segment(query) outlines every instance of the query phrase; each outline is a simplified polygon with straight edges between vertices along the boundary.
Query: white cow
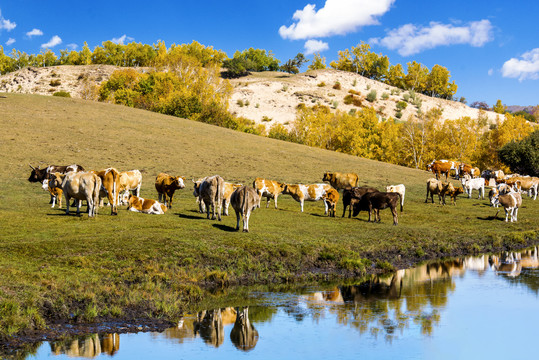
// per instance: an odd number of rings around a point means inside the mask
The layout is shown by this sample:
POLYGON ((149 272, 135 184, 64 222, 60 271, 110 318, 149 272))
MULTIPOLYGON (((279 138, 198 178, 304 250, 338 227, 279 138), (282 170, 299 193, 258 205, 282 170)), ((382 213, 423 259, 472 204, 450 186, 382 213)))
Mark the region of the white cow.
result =
POLYGON ((102 183, 100 177, 93 173, 89 172, 70 172, 66 174, 56 173, 51 175, 49 182, 49 187, 56 187, 61 186, 65 197, 66 209, 66 215, 69 215, 69 202, 71 198, 77 199, 77 215, 80 215, 80 205, 82 200, 86 200, 88 205, 88 216, 93 217, 97 214, 97 210, 99 202, 99 192, 102 183))
POLYGON ((400 210, 402 213, 403 209, 405 193, 405 186, 404 184, 400 184, 398 185, 390 185, 386 187, 386 192, 392 192, 400 194, 400 210))
POLYGON ((469 199, 470 198, 472 197, 472 190, 478 190, 478 198, 484 199, 485 185, 485 179, 480 177, 472 179, 467 173, 465 176, 461 178, 462 185, 464 190, 467 194, 469 199))
MULTIPOLYGON (((332 189, 332 186, 328 184, 311 184, 307 185, 299 184, 286 184, 282 193, 284 194, 291 195, 296 201, 300 202, 301 212, 303 212, 304 206, 304 201, 318 201, 323 199, 323 197, 329 189, 332 189)), ((324 200, 325 208, 325 216, 328 212, 328 205, 324 200)))

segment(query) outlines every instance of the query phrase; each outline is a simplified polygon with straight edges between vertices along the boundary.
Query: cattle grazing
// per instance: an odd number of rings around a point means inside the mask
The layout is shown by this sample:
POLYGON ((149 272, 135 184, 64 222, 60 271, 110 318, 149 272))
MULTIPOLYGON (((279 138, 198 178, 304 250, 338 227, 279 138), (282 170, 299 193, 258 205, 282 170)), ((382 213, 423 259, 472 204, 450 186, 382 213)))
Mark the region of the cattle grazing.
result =
MULTIPOLYGON (((352 209, 355 203, 358 202, 361 197, 367 192, 375 192, 379 191, 375 188, 365 186, 360 187, 348 188, 343 191, 343 213, 342 217, 344 217, 346 212, 347 207, 349 210, 349 218, 351 218, 352 213, 352 209)), ((368 208, 364 209, 364 210, 368 211, 368 208)))
POLYGON ((60 209, 62 205, 62 201, 63 191, 60 187, 51 187, 49 183, 49 179, 44 179, 42 185, 43 190, 47 191, 51 194, 52 198, 52 204, 51 208, 55 208, 54 207, 56 203, 56 199, 58 199, 58 206, 60 209))
POLYGON ((130 194, 128 201, 128 205, 127 210, 135 212, 139 212, 147 214, 163 214, 167 211, 167 207, 163 204, 155 200, 151 199, 146 199, 130 194))
POLYGON ((488 195, 489 199, 489 201, 493 207, 498 207, 499 205, 500 204, 496 202, 495 199, 496 196, 500 195, 500 193, 497 187, 492 187, 494 188, 491 188, 488 195))
POLYGON ((473 166, 467 164, 461 163, 459 167, 459 175, 464 177, 467 173, 471 178, 475 178, 480 177, 481 174, 479 168, 475 167, 471 167, 473 166))
POLYGON ((474 190, 478 190, 478 198, 484 199, 485 184, 485 180, 482 178, 477 178, 473 179, 467 174, 462 177, 461 182, 464 189, 469 198, 473 197, 472 196, 472 191, 474 190))
POLYGON ((111 208, 111 215, 116 215, 118 214, 117 210, 119 189, 119 172, 114 168, 108 168, 103 170, 93 172, 99 177, 100 177, 103 189, 100 189, 100 197, 102 197, 105 193, 107 197, 111 208))
POLYGON ((77 215, 80 215, 80 205, 82 200, 86 200, 88 205, 88 217, 96 217, 99 200, 99 189, 102 187, 101 178, 90 172, 83 173, 81 172, 70 172, 66 174, 56 173, 52 174, 49 180, 49 185, 52 187, 56 187, 61 186, 65 198, 66 208, 66 215, 69 215, 69 200, 72 198, 78 200, 77 205, 77 215))
POLYGON ((532 197, 536 200, 539 188, 539 178, 535 177, 526 177, 519 176, 504 180, 508 186, 513 186, 518 184, 521 190, 528 192, 528 196, 532 197))
POLYGON ((243 186, 243 184, 235 184, 227 182, 224 182, 224 187, 223 202, 222 206, 224 215, 227 216, 229 215, 228 210, 230 204, 232 192, 233 194, 234 190, 243 186))
POLYGON ((446 192, 450 191, 454 191, 454 186, 449 182, 444 183, 440 180, 435 179, 431 178, 427 180, 427 191, 425 203, 427 203, 430 194, 432 204, 434 203, 433 198, 433 194, 437 194, 439 198, 439 203, 445 205, 445 198, 446 192))
POLYGON ((446 194, 447 195, 449 195, 451 200, 452 205, 456 205, 456 197, 460 194, 464 193, 464 191, 462 187, 455 188, 452 186, 451 186, 447 189, 446 194))
POLYGON ((163 202, 170 210, 172 204, 173 198, 175 191, 179 189, 183 189, 185 186, 184 182, 185 178, 178 176, 174 177, 165 173, 159 173, 156 178, 155 183, 155 187, 158 194, 158 198, 159 202, 163 202))
MULTIPOLYGON (((253 183, 253 187, 257 190, 261 201, 262 197, 266 197, 267 201, 266 208, 268 208, 270 199, 274 199, 275 207, 277 210, 277 199, 279 195, 283 192, 285 184, 272 180, 265 179, 261 178, 256 178, 253 183)), ((260 202, 257 206, 260 207, 260 202)))
POLYGON ((436 179, 439 179, 444 173, 446 177, 446 181, 447 181, 449 174, 450 170, 454 170, 457 180, 459 177, 459 164, 458 162, 443 160, 438 160, 434 162, 430 165, 430 169, 436 177, 436 179))
POLYGON ((231 196, 230 201, 234 210, 235 210, 237 219, 237 223, 236 230, 239 230, 240 217, 243 219, 243 232, 249 232, 249 218, 252 211, 257 208, 259 203, 260 197, 258 193, 255 189, 251 187, 242 186, 236 189, 235 189, 231 196))
POLYGON ((337 204, 339 199, 339 194, 337 190, 335 189, 329 189, 322 197, 328 209, 328 216, 333 217, 335 217, 336 207, 337 204))
POLYGON ((400 195, 400 210, 402 213, 403 209, 405 194, 405 186, 404 184, 400 184, 398 185, 390 185, 386 187, 386 191, 388 192, 392 192, 397 193, 400 195))
POLYGON ((121 194, 121 199, 120 204, 127 204, 129 197, 129 192, 134 190, 136 197, 140 196, 140 192, 142 181, 142 173, 138 170, 129 170, 131 171, 119 172, 119 189, 118 193, 121 194))
POLYGON ((210 208, 212 212, 212 220, 216 219, 216 214, 218 220, 221 221, 221 211, 224 194, 224 179, 218 175, 204 178, 195 182, 193 179, 194 187, 193 195, 203 201, 205 206, 208 220, 210 217, 210 208))
MULTIPOLYGON (((304 209, 304 201, 317 201, 322 200, 322 196, 330 189, 332 188, 331 185, 325 184, 311 184, 307 185, 299 184, 286 184, 283 191, 283 194, 291 195, 294 199, 300 203, 301 211, 302 213, 304 209)), ((325 215, 327 215, 328 210, 326 202, 325 204, 325 215)))
POLYGON ((390 208, 393 216, 393 225, 397 226, 398 222, 398 217, 396 209, 400 199, 400 194, 391 192, 370 192, 363 195, 363 196, 368 204, 369 212, 369 222, 371 219, 371 212, 375 211, 374 212, 374 218, 373 222, 381 222, 379 211, 386 208, 390 208))
MULTIPOLYGON (((518 210, 522 204, 522 198, 519 192, 512 191, 504 195, 496 195, 494 198, 494 203, 502 205, 505 211, 506 215, 505 221, 507 222, 510 216, 510 222, 517 221, 518 210)), ((498 210, 495 217, 497 217, 499 210, 498 210)))
MULTIPOLYGON (((48 179, 51 174, 57 172, 64 174, 72 171, 77 172, 81 172, 85 170, 82 166, 75 164, 71 165, 65 166, 50 165, 45 168, 41 169, 38 167, 36 168, 31 165, 29 165, 32 170, 30 175, 28 179, 29 182, 38 182, 43 183, 44 180, 48 179)), ((51 193, 51 198, 49 203, 52 204, 57 200, 51 193)))
POLYGON ((329 182, 332 187, 338 190, 340 189, 344 189, 348 187, 357 187, 359 182, 359 176, 355 173, 351 173, 329 172, 325 172, 321 181, 325 181, 329 182))

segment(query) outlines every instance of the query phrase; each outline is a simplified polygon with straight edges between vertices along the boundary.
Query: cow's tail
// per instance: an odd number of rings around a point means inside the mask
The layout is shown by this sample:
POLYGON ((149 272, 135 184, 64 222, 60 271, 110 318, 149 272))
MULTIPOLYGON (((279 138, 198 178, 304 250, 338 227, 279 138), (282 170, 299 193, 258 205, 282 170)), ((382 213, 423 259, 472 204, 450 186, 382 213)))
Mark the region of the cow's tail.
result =
POLYGON ((243 194, 243 200, 241 209, 244 216, 246 215, 248 211, 247 210, 247 188, 245 185, 241 190, 243 194))
POLYGON ((113 169, 111 171, 113 179, 113 186, 112 190, 113 194, 113 207, 115 212, 117 211, 118 199, 118 195, 117 182, 119 182, 119 176, 118 172, 113 169))
POLYGON ((224 195, 225 188, 223 178, 219 176, 217 176, 217 192, 215 201, 218 206, 218 216, 219 220, 220 220, 224 195))

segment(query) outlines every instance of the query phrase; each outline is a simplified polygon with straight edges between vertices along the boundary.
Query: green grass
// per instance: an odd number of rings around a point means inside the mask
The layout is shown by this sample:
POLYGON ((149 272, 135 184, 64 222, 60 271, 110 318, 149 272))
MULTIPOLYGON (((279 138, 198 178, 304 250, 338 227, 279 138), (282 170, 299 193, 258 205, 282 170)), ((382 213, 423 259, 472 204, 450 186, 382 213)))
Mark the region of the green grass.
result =
MULTIPOLYGON (((0 338, 56 321, 93 322, 108 318, 172 318, 206 300, 210 290, 236 284, 304 282, 362 276, 366 273, 409 266, 418 261, 446 256, 520 248, 539 242, 539 202, 525 197, 518 223, 510 224, 492 218, 497 211, 488 206, 488 201, 459 198, 456 207, 424 203, 425 182, 431 175, 425 171, 406 168, 238 132, 204 124, 125 107, 66 98, 7 94, 0 101, 1 149, 0 176, 0 338), (134 169, 143 171, 142 197, 157 198, 153 183, 156 175, 161 172, 195 178, 219 173, 225 180, 249 184, 259 176, 291 183, 319 183, 325 171, 350 171, 360 174, 361 182, 383 189, 387 184, 405 183, 407 190, 404 214, 399 213, 399 226, 393 226, 389 210, 383 210, 381 224, 367 223, 365 212, 356 219, 323 217, 323 203, 307 203, 302 214, 298 203, 287 196, 279 197, 279 210, 263 205, 251 215, 249 234, 232 231, 236 223, 234 212, 220 222, 208 220, 197 212, 191 186, 177 192, 173 208, 163 216, 151 216, 129 212, 122 206, 118 216, 112 217, 109 210, 102 208, 96 218, 65 216, 64 211, 50 208, 48 195, 36 184, 27 181, 30 171, 29 165, 78 163, 91 170, 114 166, 120 171, 134 169)), ((342 207, 338 205, 337 216, 342 215, 342 207)))

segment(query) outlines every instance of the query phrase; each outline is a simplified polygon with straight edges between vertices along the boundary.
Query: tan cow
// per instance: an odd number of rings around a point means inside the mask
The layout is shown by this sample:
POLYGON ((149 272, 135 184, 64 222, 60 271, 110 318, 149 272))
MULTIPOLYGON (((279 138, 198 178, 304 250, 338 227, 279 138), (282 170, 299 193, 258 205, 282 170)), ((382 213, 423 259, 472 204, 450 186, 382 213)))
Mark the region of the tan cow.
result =
POLYGON ((172 204, 173 198, 175 191, 179 189, 183 189, 185 186, 184 182, 185 178, 178 176, 174 177, 165 173, 161 173, 157 175, 155 182, 155 187, 157 191, 158 195, 159 202, 163 201, 165 205, 170 209, 172 204))
POLYGON ((218 175, 204 178, 197 181, 193 180, 194 186, 194 190, 193 195, 204 202, 208 220, 210 217, 210 207, 212 212, 212 220, 217 219, 221 222, 221 214, 224 192, 224 179, 218 175))
POLYGON ((437 179, 441 178, 441 175, 445 174, 447 182, 450 171, 454 169, 457 179, 459 176, 459 167, 460 163, 454 161, 442 160, 437 160, 428 165, 427 168, 431 170, 435 175, 437 179))
MULTIPOLYGON (((266 197, 267 201, 266 208, 268 208, 270 199, 274 199, 275 207, 277 210, 277 199, 279 195, 283 192, 285 184, 272 180, 261 178, 256 178, 253 183, 253 187, 257 190, 261 202, 262 197, 266 197)), ((260 207, 260 203, 259 201, 258 207, 260 207)))
POLYGON ((99 202, 99 191, 101 187, 101 179, 96 175, 90 172, 70 172, 66 174, 56 173, 51 175, 49 181, 50 187, 61 187, 65 198, 66 206, 66 215, 69 215, 69 202, 71 198, 77 199, 77 215, 80 215, 80 207, 82 200, 86 200, 88 205, 88 216, 92 217, 96 216, 99 202))
MULTIPOLYGON (((99 171, 94 172, 101 180, 103 187, 111 207, 111 215, 116 215, 118 214, 117 210, 119 189, 119 172, 114 168, 107 168, 107 169, 99 171)), ((103 196, 102 192, 99 196, 103 196)))
POLYGON ((327 191, 326 192, 322 197, 328 209, 328 216, 333 217, 335 217, 336 207, 337 204, 339 200, 339 194, 337 190, 332 188, 327 191))
POLYGON ((223 213, 226 217, 227 216, 229 215, 228 210, 233 192, 236 191, 234 190, 243 186, 243 184, 237 184, 226 182, 224 182, 224 186, 223 203, 222 208, 223 206, 223 213))
POLYGON ((62 200, 63 192, 62 188, 60 186, 56 187, 51 187, 50 184, 49 179, 44 179, 42 185, 43 190, 47 191, 50 193, 52 200, 52 204, 51 208, 55 208, 54 207, 56 203, 56 199, 58 199, 58 207, 61 208, 62 204, 62 200))
POLYGON ((532 197, 536 200, 539 187, 539 178, 535 177, 528 177, 516 176, 505 180, 505 184, 511 186, 518 185, 522 191, 528 191, 528 196, 532 197))
POLYGON ((254 188, 250 187, 243 186, 238 188, 232 193, 230 201, 236 213, 237 223, 236 230, 239 230, 240 217, 243 219, 243 232, 249 232, 249 220, 251 212, 258 207, 260 197, 258 193, 254 188))
MULTIPOLYGON (((323 195, 329 190, 332 189, 332 186, 328 184, 311 184, 307 185, 301 184, 286 184, 283 191, 283 194, 291 195, 296 201, 300 202, 301 212, 303 212, 304 208, 304 201, 317 201, 322 200, 323 195)), ((328 212, 328 208, 326 203, 324 201, 325 209, 325 216, 328 212)))
POLYGON ((445 205, 445 198, 446 192, 450 191, 453 192, 455 187, 449 182, 444 183, 440 180, 433 178, 427 179, 427 191, 425 203, 429 202, 428 201, 429 193, 431 198, 431 202, 434 203, 433 198, 433 194, 437 194, 439 198, 439 203, 445 205))
POLYGON ((405 194, 405 186, 404 184, 400 184, 398 185, 390 185, 386 187, 386 192, 391 192, 398 193, 400 196, 400 210, 402 213, 403 209, 405 194))
POLYGON ((129 170, 131 171, 119 172, 119 184, 120 204, 122 205, 127 204, 129 197, 130 191, 135 191, 136 197, 140 196, 140 192, 142 181, 142 173, 138 170, 129 170))
POLYGON ((167 211, 167 207, 159 202, 155 200, 151 199, 146 199, 130 194, 128 201, 128 206, 127 210, 135 212, 139 212, 147 214, 163 214, 167 211))
POLYGON ((328 181, 332 187, 338 190, 340 189, 344 189, 348 187, 357 187, 359 182, 359 176, 355 173, 351 173, 329 172, 325 172, 322 181, 328 181))
POLYGON ((466 175, 467 174, 472 178, 477 178, 479 177, 481 173, 479 169, 479 168, 471 166, 471 165, 463 163, 461 163, 459 167, 459 175, 462 177, 466 175))

